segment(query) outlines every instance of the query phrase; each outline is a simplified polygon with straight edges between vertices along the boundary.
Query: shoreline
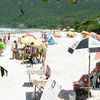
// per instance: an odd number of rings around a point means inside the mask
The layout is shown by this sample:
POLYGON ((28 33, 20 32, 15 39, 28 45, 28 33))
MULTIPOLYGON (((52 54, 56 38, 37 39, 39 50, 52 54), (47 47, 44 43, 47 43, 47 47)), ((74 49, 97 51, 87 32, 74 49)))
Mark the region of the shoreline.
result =
POLYGON ((45 31, 49 31, 51 29, 41 29, 29 28, 24 29, 23 27, 23 29, 17 28, 0 28, 0 34, 9 33, 9 32, 12 33, 22 33, 29 32, 27 33, 32 32, 36 32, 45 31))

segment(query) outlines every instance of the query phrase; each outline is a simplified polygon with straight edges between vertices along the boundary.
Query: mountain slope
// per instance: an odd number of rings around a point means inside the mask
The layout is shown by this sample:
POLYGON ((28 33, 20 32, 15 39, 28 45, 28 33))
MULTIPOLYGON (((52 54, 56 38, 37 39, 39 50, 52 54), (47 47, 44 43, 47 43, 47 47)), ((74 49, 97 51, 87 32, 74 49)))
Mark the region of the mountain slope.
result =
POLYGON ((64 21, 69 19, 70 20, 79 20, 83 21, 87 19, 89 19, 95 16, 99 16, 100 14, 100 0, 89 0, 85 2, 85 1, 83 2, 82 0, 76 4, 74 5, 71 4, 66 1, 68 0, 60 0, 59 2, 56 0, 48 0, 50 1, 46 4, 41 1, 43 0, 0 0, 0 26, 3 27, 28 27, 39 28, 43 28, 60 27, 64 21))

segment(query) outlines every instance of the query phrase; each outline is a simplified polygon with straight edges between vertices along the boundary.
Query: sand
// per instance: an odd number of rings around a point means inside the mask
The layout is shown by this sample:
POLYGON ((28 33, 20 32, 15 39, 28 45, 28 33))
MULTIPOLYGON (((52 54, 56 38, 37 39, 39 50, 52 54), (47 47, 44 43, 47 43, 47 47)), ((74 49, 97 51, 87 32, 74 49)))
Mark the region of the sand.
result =
MULTIPOLYGON (((61 37, 61 38, 54 37, 55 42, 57 43, 51 46, 50 44, 48 47, 46 63, 47 64, 50 66, 52 72, 50 80, 55 80, 59 86, 60 85, 63 88, 68 90, 69 89, 73 89, 73 82, 78 81, 82 74, 87 74, 88 72, 88 66, 89 60, 88 55, 88 51, 87 49, 83 50, 78 50, 76 51, 72 54, 68 53, 68 47, 72 45, 75 41, 80 40, 81 40, 82 37, 79 35, 78 35, 73 38, 66 37, 65 32, 62 32, 61 37)), ((18 38, 21 34, 17 34, 19 33, 12 35, 11 36, 11 41, 7 43, 7 47, 4 52, 0 58, 0 65, 7 69, 8 71, 8 76, 0 77, 0 99, 3 100, 27 100, 27 93, 33 92, 34 90, 32 87, 24 86, 24 83, 27 82, 28 82, 28 76, 26 72, 26 64, 21 64, 22 61, 13 59, 15 60, 8 59, 12 57, 11 52, 11 45, 13 41, 13 40, 17 40, 18 38)), ((94 54, 95 53, 91 54, 91 70, 94 68, 95 64, 98 61, 94 60, 94 54)), ((34 35, 38 38, 41 36, 39 31, 37 32, 33 31, 34 35)), ((53 99, 51 100, 55 100, 57 99, 53 99)), ((43 98, 42 96, 42 100, 43 100, 43 98)), ((45 99, 44 100, 48 100, 46 99, 45 99)))

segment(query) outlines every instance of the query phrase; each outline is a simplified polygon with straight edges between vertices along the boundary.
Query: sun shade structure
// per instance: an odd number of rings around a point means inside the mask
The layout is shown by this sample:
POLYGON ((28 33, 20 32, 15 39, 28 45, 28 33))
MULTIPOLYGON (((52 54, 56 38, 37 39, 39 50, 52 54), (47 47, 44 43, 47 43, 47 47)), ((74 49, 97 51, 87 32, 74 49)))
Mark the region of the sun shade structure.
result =
POLYGON ((35 42, 34 43, 36 46, 39 45, 38 41, 34 35, 28 33, 28 34, 23 35, 21 38, 21 43, 24 44, 30 44, 31 42, 35 42))
POLYGON ((68 52, 72 54, 75 50, 80 49, 89 49, 89 52, 92 52, 90 53, 95 52, 100 52, 100 41, 98 41, 98 40, 91 37, 87 37, 89 38, 82 39, 81 41, 76 41, 72 46, 68 48, 68 52))
POLYGON ((28 33, 22 36, 23 38, 28 37, 33 37, 35 39, 37 38, 33 35, 29 33, 28 33))
POLYGON ((48 32, 44 32, 44 34, 48 35, 52 35, 54 33, 51 31, 46 31, 48 32))
MULTIPOLYGON (((87 38, 80 40, 82 41, 75 42, 72 46, 68 48, 68 52, 72 54, 72 52, 73 54, 75 50, 82 49, 88 49, 89 55, 89 59, 88 72, 89 77, 90 77, 90 53, 96 52, 100 52, 100 41, 96 39, 92 38, 94 37, 89 37, 87 38)), ((87 83, 89 83, 88 87, 90 88, 90 78, 89 78, 89 82, 87 83)))

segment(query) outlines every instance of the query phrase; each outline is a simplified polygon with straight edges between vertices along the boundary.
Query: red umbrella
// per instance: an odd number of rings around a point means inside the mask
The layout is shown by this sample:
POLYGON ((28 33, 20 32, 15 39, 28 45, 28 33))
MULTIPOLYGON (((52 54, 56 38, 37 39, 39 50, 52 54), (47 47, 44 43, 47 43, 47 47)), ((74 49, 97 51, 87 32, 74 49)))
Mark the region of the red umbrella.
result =
POLYGON ((36 37, 33 35, 28 33, 24 35, 21 37, 21 43, 26 44, 30 44, 32 42, 36 43, 35 44, 35 45, 39 45, 39 44, 36 37))
POLYGON ((95 58, 93 59, 100 59, 100 52, 98 52, 95 54, 95 58))
POLYGON ((35 39, 37 38, 33 35, 29 33, 28 33, 22 36, 23 38, 28 37, 33 37, 35 39))

